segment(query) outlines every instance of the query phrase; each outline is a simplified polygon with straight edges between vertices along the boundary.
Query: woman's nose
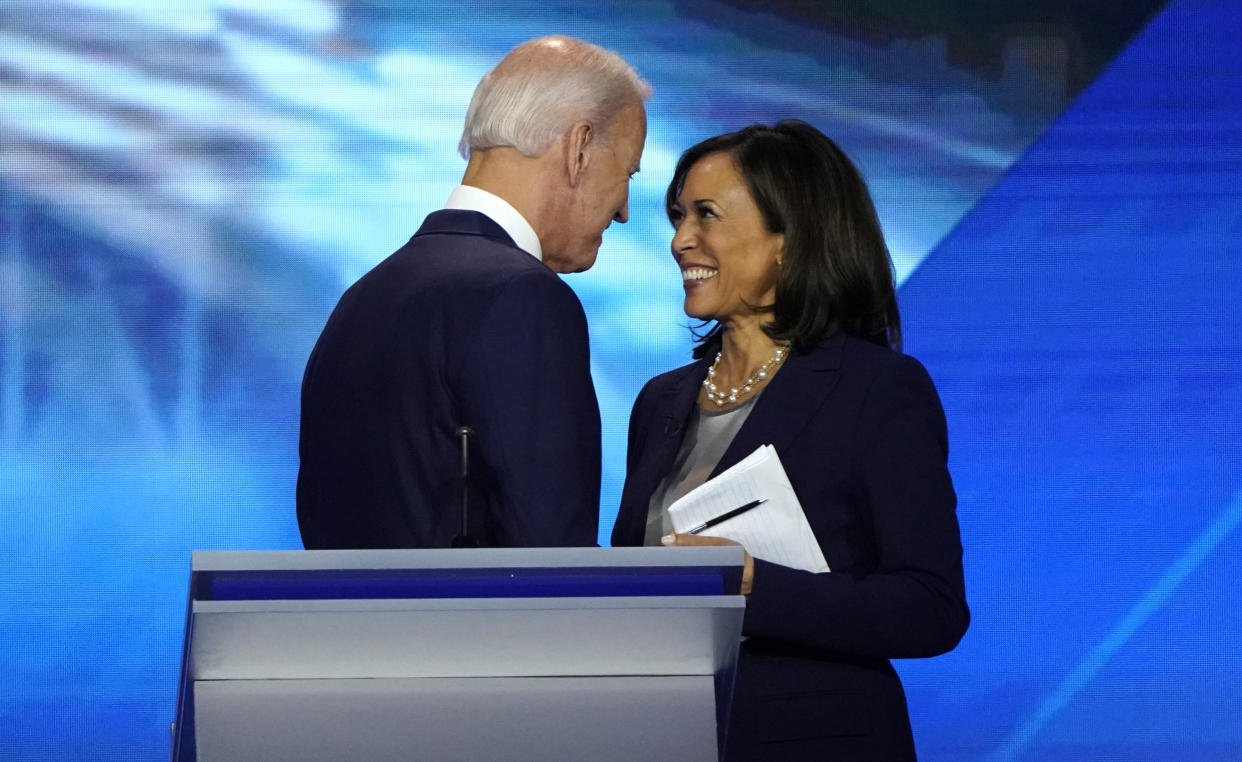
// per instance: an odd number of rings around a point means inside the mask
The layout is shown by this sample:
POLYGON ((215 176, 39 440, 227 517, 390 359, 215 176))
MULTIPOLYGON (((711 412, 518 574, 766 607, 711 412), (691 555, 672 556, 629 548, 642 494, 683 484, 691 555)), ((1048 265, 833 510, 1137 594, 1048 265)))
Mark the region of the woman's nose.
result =
POLYGON ((683 222, 675 230, 671 243, 671 248, 675 256, 693 247, 695 238, 692 230, 692 226, 683 222))

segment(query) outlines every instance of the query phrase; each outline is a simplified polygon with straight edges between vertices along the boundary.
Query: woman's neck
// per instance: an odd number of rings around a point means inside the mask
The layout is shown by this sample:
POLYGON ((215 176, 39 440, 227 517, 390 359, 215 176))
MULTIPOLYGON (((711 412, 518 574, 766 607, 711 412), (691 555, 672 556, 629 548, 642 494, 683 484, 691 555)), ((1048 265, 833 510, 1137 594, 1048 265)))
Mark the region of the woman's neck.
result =
MULTIPOLYGON (((716 383, 723 388, 739 386, 763 364, 772 361, 777 348, 784 345, 772 339, 763 331, 762 326, 766 315, 757 315, 752 319, 731 321, 723 326, 721 350, 722 357, 717 367, 716 383)), ((765 383, 766 378, 759 380, 765 383)))

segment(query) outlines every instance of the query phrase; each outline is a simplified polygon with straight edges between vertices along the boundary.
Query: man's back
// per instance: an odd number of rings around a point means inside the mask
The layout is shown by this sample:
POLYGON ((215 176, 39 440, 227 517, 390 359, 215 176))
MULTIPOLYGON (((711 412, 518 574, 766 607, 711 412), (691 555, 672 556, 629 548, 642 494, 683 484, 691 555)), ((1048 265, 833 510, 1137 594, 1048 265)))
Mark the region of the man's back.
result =
POLYGON ((545 266, 517 247, 499 226, 477 212, 444 210, 431 215, 414 238, 348 290, 331 316, 311 356, 303 383, 297 516, 306 548, 446 547, 460 530, 459 427, 467 424, 476 432, 471 442, 471 535, 485 546, 590 545, 596 543, 600 458, 599 412, 591 380, 585 318, 575 294, 545 266))

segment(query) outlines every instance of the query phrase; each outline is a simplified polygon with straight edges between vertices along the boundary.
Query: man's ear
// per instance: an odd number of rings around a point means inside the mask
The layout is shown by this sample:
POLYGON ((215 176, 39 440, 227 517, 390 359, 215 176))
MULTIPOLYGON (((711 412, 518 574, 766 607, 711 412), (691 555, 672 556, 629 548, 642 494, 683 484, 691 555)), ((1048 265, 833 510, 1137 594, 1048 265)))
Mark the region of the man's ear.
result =
POLYGON ((590 161, 590 152, 588 148, 595 136, 593 125, 588 121, 582 120, 572 124, 568 131, 565 143, 567 176, 571 187, 577 187, 590 161))

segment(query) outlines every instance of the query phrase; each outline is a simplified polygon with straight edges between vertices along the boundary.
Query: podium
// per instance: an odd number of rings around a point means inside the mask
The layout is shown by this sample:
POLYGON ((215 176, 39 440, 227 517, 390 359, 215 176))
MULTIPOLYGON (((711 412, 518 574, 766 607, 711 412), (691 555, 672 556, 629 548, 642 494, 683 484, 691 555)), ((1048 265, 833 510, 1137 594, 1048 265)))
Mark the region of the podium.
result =
POLYGON ((215 551, 194 553, 172 755, 174 762, 363 760, 717 760, 723 745, 745 603, 738 593, 744 555, 740 547, 314 551, 215 551))

